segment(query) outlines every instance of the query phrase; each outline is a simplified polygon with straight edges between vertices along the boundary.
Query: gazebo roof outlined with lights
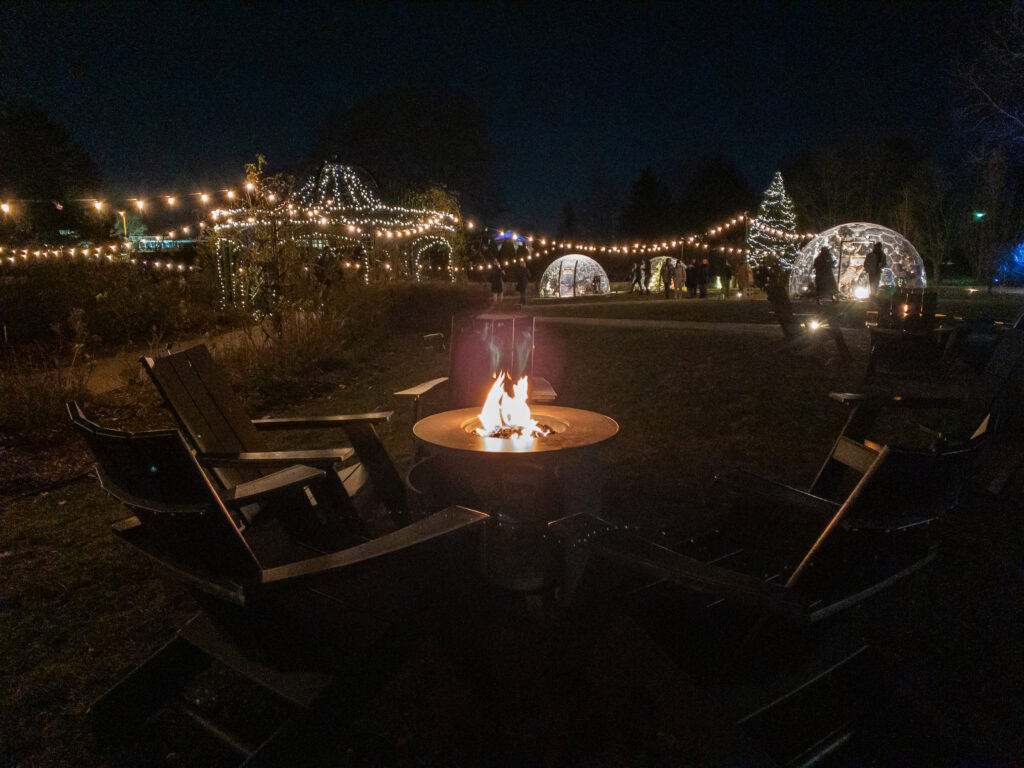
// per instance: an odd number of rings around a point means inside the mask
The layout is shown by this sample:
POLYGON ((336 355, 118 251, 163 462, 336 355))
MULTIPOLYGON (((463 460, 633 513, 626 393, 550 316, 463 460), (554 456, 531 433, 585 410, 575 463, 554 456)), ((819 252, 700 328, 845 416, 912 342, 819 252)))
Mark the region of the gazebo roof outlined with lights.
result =
POLYGON ((448 271, 454 280, 450 234, 455 232, 458 218, 451 213, 384 204, 371 183, 366 183, 360 170, 332 159, 324 162, 298 186, 287 199, 260 210, 256 219, 249 208, 221 209, 212 212, 214 231, 230 227, 241 229, 258 224, 276 223, 290 227, 289 235, 318 251, 343 246, 362 246, 364 265, 364 279, 369 280, 370 256, 375 248, 396 248, 408 258, 410 275, 419 280, 421 255, 437 247, 448 255, 448 271))

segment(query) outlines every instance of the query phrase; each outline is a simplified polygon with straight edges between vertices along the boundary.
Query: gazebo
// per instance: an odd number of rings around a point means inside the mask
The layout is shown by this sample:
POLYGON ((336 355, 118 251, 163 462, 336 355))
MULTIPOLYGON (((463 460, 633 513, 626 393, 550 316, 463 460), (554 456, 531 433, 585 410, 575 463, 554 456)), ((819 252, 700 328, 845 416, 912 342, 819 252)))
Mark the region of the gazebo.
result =
MULTIPOLYGON (((416 280, 423 278, 425 256, 432 251, 441 251, 451 280, 456 279, 451 238, 459 219, 450 213, 385 204, 363 174, 353 167, 331 159, 323 163, 295 189, 287 199, 279 201, 271 194, 249 188, 233 209, 218 209, 211 212, 213 231, 234 242, 223 249, 218 241, 218 265, 224 298, 238 294, 235 284, 240 278, 241 250, 254 238, 259 228, 271 228, 274 239, 286 241, 308 251, 310 267, 333 259, 338 267, 357 271, 364 282, 370 282, 372 274, 405 275, 416 280)), ((254 294, 260 287, 250 285, 243 293, 254 294)))

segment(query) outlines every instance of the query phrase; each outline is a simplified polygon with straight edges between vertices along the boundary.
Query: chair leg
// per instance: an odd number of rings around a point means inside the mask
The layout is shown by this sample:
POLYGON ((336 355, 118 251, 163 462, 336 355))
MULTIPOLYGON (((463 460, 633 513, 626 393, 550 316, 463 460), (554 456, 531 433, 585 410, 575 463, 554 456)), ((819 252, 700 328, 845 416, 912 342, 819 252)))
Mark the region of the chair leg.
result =
POLYGON ((209 665, 210 659, 206 654, 179 636, 175 637, 93 703, 87 713, 93 730, 99 741, 108 743, 119 741, 141 726, 173 697, 198 673, 209 665))

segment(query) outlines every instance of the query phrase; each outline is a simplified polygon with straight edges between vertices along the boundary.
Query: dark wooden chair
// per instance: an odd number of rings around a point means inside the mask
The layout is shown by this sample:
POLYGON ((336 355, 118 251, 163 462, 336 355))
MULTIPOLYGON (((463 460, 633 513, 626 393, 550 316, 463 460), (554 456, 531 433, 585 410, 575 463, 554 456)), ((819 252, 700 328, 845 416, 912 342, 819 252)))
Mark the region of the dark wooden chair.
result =
MULTIPOLYGON (((983 433, 988 433, 993 445, 1020 436, 1023 427, 1016 404, 1024 389, 1024 330, 1008 329, 1001 333, 999 342, 984 369, 962 397, 911 396, 887 393, 831 393, 832 398, 851 407, 850 415, 832 451, 820 469, 810 492, 827 497, 835 497, 849 480, 842 456, 848 456, 856 462, 856 454, 874 446, 872 439, 879 440, 875 432, 885 426, 885 418, 895 411, 915 411, 922 414, 932 411, 952 412, 954 416, 952 427, 942 432, 917 422, 914 435, 905 435, 901 443, 907 445, 925 442, 924 448, 937 453, 965 446, 983 433)), ((986 460, 999 464, 984 485, 997 494, 1006 480, 1005 458, 986 450, 986 460)))
POLYGON ((550 403, 555 401, 556 393, 546 378, 535 376, 533 371, 535 332, 535 320, 532 316, 509 314, 483 314, 470 317, 453 317, 448 346, 449 356, 449 374, 394 393, 395 397, 412 401, 415 421, 421 417, 421 398, 446 386, 446 408, 453 409, 482 405, 496 375, 505 370, 514 379, 525 375, 529 377, 529 401, 536 403, 550 403))
POLYGON ((373 501, 379 501, 394 524, 403 524, 409 520, 409 508, 404 481, 375 432, 374 425, 390 420, 391 412, 305 417, 250 419, 205 345, 199 345, 158 358, 143 357, 141 362, 189 441, 196 448, 201 464, 214 467, 213 475, 221 486, 229 487, 258 478, 283 466, 302 464, 325 470, 325 482, 331 491, 331 503, 350 525, 365 528, 367 514, 353 503, 368 481, 375 495, 373 501), (269 451, 261 431, 293 429, 340 429, 350 445, 332 449, 269 451), (341 466, 355 454, 358 463, 341 466))
MULTIPOLYGON (((869 690, 870 641, 853 619, 878 603, 871 599, 923 568, 937 555, 929 537, 864 529, 861 521, 899 516, 899 506, 917 505, 923 476, 907 477, 905 487, 894 486, 893 451, 884 446, 876 451, 848 496, 840 504, 791 488, 744 475, 720 480, 711 496, 719 512, 716 522, 651 540, 628 527, 584 517, 558 522, 551 529, 566 542, 563 600, 591 605, 623 600, 640 624, 694 681, 706 687, 734 720, 766 746, 779 765, 804 765, 841 748, 868 715, 863 705, 879 692, 869 690)), ((934 470, 961 473, 970 453, 964 450, 934 470)))
POLYGON ((397 661, 399 629, 443 604, 446 590, 445 568, 465 559, 443 548, 472 546, 455 535, 486 519, 485 514, 454 506, 375 539, 355 537, 327 551, 304 544, 307 539, 323 542, 327 536, 296 536, 296 529, 316 524, 315 505, 306 490, 326 473, 313 467, 293 465, 226 489, 212 481, 181 434, 175 430, 132 433, 106 429, 88 420, 76 404, 68 404, 69 418, 91 448, 101 485, 132 512, 112 526, 116 538, 184 584, 202 609, 182 626, 173 639, 99 699, 88 712, 99 736, 110 742, 125 737, 164 708, 175 708, 242 755, 248 765, 295 764, 295 754, 310 755, 310 743, 295 751, 312 728, 324 727, 328 704, 354 703, 361 689, 373 688, 373 675, 397 661), (216 660, 287 703, 292 714, 259 739, 243 738, 178 696, 192 678, 216 660), (262 514, 250 523, 238 510, 248 502, 276 500, 275 515, 262 514), (343 678, 353 687, 338 689, 343 678))

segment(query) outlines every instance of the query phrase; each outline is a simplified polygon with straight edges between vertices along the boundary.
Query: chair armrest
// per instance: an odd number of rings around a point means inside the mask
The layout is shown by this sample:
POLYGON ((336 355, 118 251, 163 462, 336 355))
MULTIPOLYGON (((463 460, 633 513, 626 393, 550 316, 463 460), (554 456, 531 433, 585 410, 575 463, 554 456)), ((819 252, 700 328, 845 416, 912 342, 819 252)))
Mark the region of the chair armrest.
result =
POLYGON ((248 452, 232 454, 198 454, 197 459, 203 466, 216 467, 240 466, 249 464, 280 465, 305 464, 320 467, 329 466, 346 460, 354 456, 354 449, 347 447, 342 448, 303 450, 248 452))
POLYGON ((530 401, 538 404, 549 403, 553 403, 557 398, 557 393, 547 379, 542 377, 531 377, 529 384, 529 392, 528 396, 530 401))
POLYGON ((885 394, 863 393, 851 393, 829 392, 829 398, 847 405, 871 404, 870 405, 929 409, 952 408, 959 406, 962 402, 960 398, 950 397, 907 396, 885 394))
POLYGON ((288 417, 255 419, 251 422, 256 429, 265 430, 307 429, 336 427, 356 423, 377 423, 390 421, 393 411, 314 417, 288 417))
POLYGON ((728 598, 793 619, 807 619, 808 613, 804 604, 793 592, 773 583, 768 583, 757 577, 700 561, 656 544, 629 531, 612 530, 585 545, 590 551, 622 564, 665 578, 681 586, 700 592, 728 598))
POLYGON ((351 566, 395 553, 478 524, 488 519, 488 514, 463 507, 447 508, 393 532, 337 552, 309 558, 262 571, 261 582, 265 584, 314 575, 337 569, 351 566))
POLYGON ((326 474, 323 470, 301 465, 294 465, 265 476, 247 482, 241 483, 221 494, 224 501, 239 504, 250 503, 266 497, 275 495, 297 487, 301 488, 313 481, 323 478, 326 474))
POLYGON ((448 382, 448 377, 441 377, 433 379, 410 388, 399 391, 393 393, 395 397, 406 397, 416 399, 426 394, 442 384, 448 382))
POLYGON ((834 516, 838 508, 835 503, 824 498, 743 470, 736 470, 717 475, 713 484, 726 493, 731 493, 766 505, 772 509, 787 512, 794 511, 806 515, 818 523, 824 524, 834 516))

